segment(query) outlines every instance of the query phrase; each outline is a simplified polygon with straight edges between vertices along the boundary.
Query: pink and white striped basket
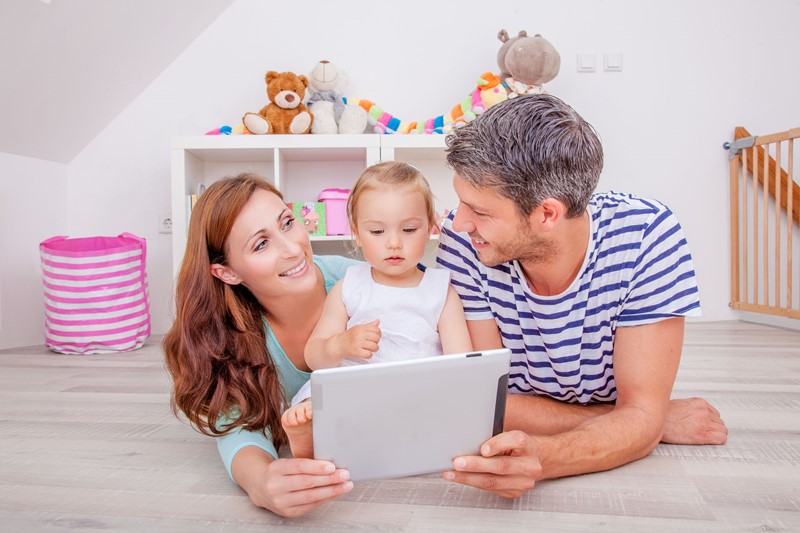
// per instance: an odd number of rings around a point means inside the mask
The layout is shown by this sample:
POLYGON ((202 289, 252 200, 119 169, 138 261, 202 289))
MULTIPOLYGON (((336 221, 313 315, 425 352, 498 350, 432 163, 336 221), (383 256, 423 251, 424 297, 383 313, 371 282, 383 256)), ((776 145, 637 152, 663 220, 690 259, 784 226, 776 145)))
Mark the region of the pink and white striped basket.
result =
POLYGON ((150 315, 145 268, 146 264, 146 239, 127 233, 114 237, 94 237, 70 239, 63 236, 52 237, 40 243, 40 249, 45 301, 45 338, 48 349, 65 354, 92 354, 122 352, 140 348, 150 334, 150 315))

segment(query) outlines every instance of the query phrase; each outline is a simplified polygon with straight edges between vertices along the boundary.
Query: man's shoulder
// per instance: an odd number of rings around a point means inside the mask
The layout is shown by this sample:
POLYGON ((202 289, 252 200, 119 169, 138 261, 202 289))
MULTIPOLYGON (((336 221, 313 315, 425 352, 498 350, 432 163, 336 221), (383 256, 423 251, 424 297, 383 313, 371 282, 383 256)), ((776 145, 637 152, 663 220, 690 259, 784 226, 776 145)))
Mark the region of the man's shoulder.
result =
POLYGON ((602 218, 621 218, 621 215, 629 214, 632 216, 638 215, 644 217, 649 217, 657 216, 661 213, 670 211, 668 207, 663 203, 654 199, 637 196, 632 194, 609 191, 610 192, 594 193, 590 199, 589 208, 591 213, 602 218))
POLYGON ((625 240, 643 237, 659 227, 662 231, 669 227, 677 226, 677 220, 671 210, 663 203, 657 200, 624 193, 612 192, 594 194, 591 198, 588 208, 596 238, 602 240, 606 237, 617 237, 625 240))

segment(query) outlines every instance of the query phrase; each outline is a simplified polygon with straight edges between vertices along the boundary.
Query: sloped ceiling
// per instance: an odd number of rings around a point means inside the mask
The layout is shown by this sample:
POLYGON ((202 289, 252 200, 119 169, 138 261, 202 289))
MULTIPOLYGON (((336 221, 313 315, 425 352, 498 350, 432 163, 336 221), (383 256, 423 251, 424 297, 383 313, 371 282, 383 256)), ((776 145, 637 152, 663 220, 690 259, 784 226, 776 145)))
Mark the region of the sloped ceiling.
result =
POLYGON ((214 21, 232 4, 234 0, 1 0, 0 5, 0 152, 59 162, 69 162, 97 135, 214 21))

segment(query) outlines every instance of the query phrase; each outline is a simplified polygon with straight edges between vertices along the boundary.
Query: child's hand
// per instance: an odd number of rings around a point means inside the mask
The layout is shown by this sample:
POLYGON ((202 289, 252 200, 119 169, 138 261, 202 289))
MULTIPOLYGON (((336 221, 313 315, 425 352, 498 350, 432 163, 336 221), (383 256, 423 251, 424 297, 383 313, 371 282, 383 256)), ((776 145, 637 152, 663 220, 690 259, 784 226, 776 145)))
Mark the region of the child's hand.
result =
POLYGON ((378 349, 378 343, 381 336, 381 332, 379 326, 380 321, 376 320, 369 323, 357 325, 352 327, 345 332, 341 334, 340 339, 341 353, 346 357, 355 357, 369 359, 378 349))

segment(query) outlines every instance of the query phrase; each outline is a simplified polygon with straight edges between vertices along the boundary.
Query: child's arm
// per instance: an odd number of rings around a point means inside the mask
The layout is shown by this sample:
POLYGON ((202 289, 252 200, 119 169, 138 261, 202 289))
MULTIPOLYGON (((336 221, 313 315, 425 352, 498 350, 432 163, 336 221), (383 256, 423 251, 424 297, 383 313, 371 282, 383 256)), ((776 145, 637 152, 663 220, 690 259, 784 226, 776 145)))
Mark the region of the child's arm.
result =
POLYGON ((472 351, 472 346, 461 301, 458 295, 452 286, 448 286, 448 292, 445 304, 438 323, 438 328, 444 354, 449 354, 467 352, 472 351))
POLYGON ((342 281, 338 281, 330 290, 325 301, 322 314, 307 343, 304 352, 305 361, 312 370, 324 368, 330 368, 338 366, 345 357, 356 357, 369 358, 378 348, 378 342, 381 335, 377 320, 369 323, 355 326, 347 330, 348 315, 341 294, 342 281))

